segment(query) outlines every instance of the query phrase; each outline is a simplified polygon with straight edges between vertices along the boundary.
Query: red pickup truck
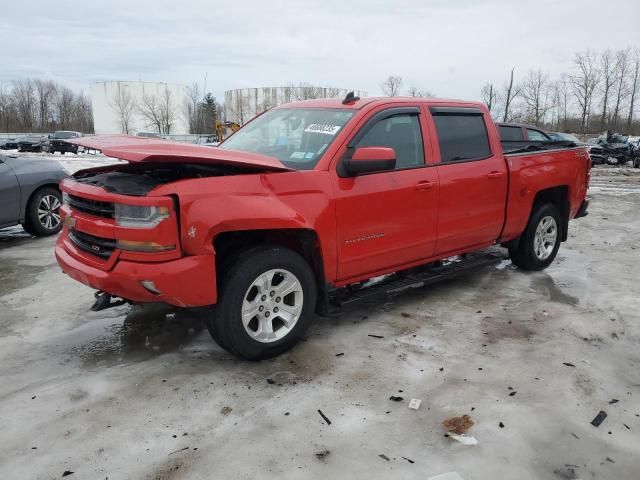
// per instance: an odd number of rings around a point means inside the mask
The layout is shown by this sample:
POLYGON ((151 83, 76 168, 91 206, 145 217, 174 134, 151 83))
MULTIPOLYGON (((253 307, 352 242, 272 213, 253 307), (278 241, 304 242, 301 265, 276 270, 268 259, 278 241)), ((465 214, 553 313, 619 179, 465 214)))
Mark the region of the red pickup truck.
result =
POLYGON ((126 161, 118 165, 83 170, 62 182, 64 227, 55 247, 58 263, 69 276, 100 291, 133 302, 162 302, 181 307, 209 306, 208 327, 214 339, 227 350, 245 359, 259 359, 283 353, 297 342, 316 313, 327 312, 328 292, 343 286, 498 244, 507 247, 514 264, 526 270, 542 270, 552 262, 562 241, 566 240, 569 220, 586 214, 590 160, 584 148, 538 146, 504 155, 496 128, 484 103, 412 98, 360 98, 349 96, 343 100, 312 100, 278 106, 255 118, 216 148, 136 137, 114 136, 83 137, 69 141, 126 161))

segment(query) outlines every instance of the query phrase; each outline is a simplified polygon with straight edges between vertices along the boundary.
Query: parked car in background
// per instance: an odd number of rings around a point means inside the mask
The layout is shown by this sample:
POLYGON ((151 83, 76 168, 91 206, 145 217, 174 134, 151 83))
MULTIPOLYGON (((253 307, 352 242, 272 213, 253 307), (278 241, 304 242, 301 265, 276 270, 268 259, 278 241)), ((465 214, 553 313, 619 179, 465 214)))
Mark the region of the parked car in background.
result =
POLYGON ((599 146, 594 138, 591 143, 582 141, 572 134, 560 132, 552 132, 548 134, 554 141, 563 142, 572 142, 577 146, 586 147, 593 164, 604 164, 603 149, 600 145, 599 146))
POLYGON ((20 139, 18 142, 18 150, 21 152, 40 152, 45 151, 48 147, 48 140, 46 136, 42 135, 30 135, 20 139))
POLYGON ((56 131, 49 137, 48 148, 49 153, 61 152, 59 153, 63 154, 67 152, 78 154, 78 146, 74 144, 68 143, 66 140, 73 138, 77 138, 82 136, 81 132, 69 131, 56 131))
POLYGON ((564 141, 573 142, 577 145, 586 145, 586 144, 573 135, 568 133, 558 132, 551 132, 547 134, 551 137, 551 139, 555 141, 564 141))
POLYGON ((17 140, 14 138, 7 138, 9 139, 4 139, 0 140, 0 150, 8 150, 17 149, 18 147, 17 140))
POLYGON ((639 152, 635 145, 629 142, 629 136, 616 133, 609 132, 602 135, 597 138, 597 143, 603 150, 603 158, 605 163, 612 165, 623 165, 630 161, 633 162, 633 167, 640 168, 640 163, 639 152))
POLYGON ((504 151, 507 152, 520 149, 531 145, 540 144, 553 141, 551 137, 545 132, 539 128, 527 125, 511 123, 496 123, 500 136, 501 143, 504 151))
POLYGON ((22 157, 18 158, 4 155, 0 155, 0 228, 21 224, 28 233, 39 236, 49 235, 57 233, 61 228, 60 208, 62 200, 61 193, 58 187, 59 182, 66 177, 67 173, 57 161, 35 158, 22 157))

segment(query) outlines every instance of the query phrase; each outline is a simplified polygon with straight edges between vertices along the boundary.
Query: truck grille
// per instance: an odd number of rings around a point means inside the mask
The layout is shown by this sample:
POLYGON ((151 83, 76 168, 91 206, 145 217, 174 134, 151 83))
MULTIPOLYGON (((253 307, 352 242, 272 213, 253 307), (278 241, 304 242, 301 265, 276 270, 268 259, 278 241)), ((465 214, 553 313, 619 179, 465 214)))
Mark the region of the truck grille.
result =
POLYGON ((89 253, 107 260, 114 251, 116 244, 115 240, 95 236, 75 230, 70 230, 69 237, 74 244, 79 248, 89 253))
POLYGON ((69 195, 69 203, 72 208, 76 210, 96 216, 107 218, 114 218, 115 208, 113 203, 92 200, 90 199, 69 195))

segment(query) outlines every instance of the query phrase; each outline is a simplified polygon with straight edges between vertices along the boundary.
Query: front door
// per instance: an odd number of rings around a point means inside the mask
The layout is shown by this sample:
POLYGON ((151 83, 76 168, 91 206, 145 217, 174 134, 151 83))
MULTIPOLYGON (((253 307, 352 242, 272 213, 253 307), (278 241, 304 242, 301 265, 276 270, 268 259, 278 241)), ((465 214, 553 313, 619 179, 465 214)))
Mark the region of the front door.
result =
POLYGON ((355 134, 349 144, 350 149, 368 146, 392 147, 396 153, 396 166, 394 170, 342 178, 335 172, 336 211, 338 251, 338 280, 361 277, 394 268, 431 256, 435 247, 438 182, 436 169, 425 165, 422 119, 420 111, 416 106, 409 108, 399 107, 380 110, 355 134))

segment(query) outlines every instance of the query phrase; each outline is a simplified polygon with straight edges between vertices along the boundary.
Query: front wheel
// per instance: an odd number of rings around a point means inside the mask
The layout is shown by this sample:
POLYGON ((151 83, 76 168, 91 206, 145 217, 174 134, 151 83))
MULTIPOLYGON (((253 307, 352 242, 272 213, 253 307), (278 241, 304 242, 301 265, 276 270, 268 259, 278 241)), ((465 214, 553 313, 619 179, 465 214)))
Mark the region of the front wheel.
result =
POLYGON ((59 210, 62 204, 61 192, 52 187, 45 187, 35 192, 29 202, 27 209, 25 222, 23 224, 23 228, 29 233, 36 236, 43 236, 52 235, 59 232, 62 228, 62 224, 59 210))
POLYGON ((285 248, 275 246, 256 248, 243 253, 235 264, 228 269, 222 280, 219 303, 210 310, 207 323, 210 333, 220 346, 239 357, 249 360, 258 360, 278 355, 292 348, 301 338, 313 318, 317 292, 314 274, 305 259, 295 252, 285 248))
POLYGON ((552 263, 556 256, 561 242, 562 234, 562 221, 559 209, 553 204, 548 203, 535 206, 526 228, 517 243, 508 248, 512 262, 518 267, 525 270, 543 270, 552 263))

